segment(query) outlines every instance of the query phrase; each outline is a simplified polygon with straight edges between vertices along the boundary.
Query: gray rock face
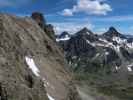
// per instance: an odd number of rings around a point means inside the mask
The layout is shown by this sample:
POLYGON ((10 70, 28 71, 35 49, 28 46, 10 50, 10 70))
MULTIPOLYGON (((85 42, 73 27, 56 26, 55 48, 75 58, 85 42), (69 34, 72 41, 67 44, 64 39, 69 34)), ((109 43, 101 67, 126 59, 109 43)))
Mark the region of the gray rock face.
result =
POLYGON ((37 23, 45 32, 51 39, 55 40, 55 37, 54 32, 55 34, 54 30, 53 25, 49 24, 47 24, 44 17, 42 13, 38 12, 34 12, 33 14, 32 12, 31 18, 35 20, 37 23))
POLYGON ((45 28, 44 27, 46 24, 45 18, 44 18, 43 14, 38 12, 36 12, 32 13, 32 16, 31 16, 38 24, 41 28, 45 28))
MULTIPOLYGON (((15 17, 14 17, 7 15, 2 15, 1 13, 0 18, 0 77, 0 92, 1 100, 44 100, 48 100, 45 89, 43 85, 43 83, 40 78, 36 77, 31 71, 28 67, 25 61, 25 56, 31 55, 31 53, 34 55, 32 52, 35 47, 36 46, 32 46, 34 39, 34 38, 31 34, 30 30, 28 30, 25 28, 29 26, 32 28, 35 26, 31 25, 30 25, 32 21, 29 20, 31 19, 22 19, 15 17)), ((37 43, 37 40, 35 40, 35 43, 37 43)))
POLYGON ((64 59, 62 54, 56 45, 35 22, 30 18, 20 18, 15 16, 11 16, 6 14, 0 14, 0 100, 48 100, 48 97, 53 99, 56 100, 80 100, 76 91, 71 81, 71 78, 70 73, 62 66, 66 66, 65 62, 64 64, 64 59))

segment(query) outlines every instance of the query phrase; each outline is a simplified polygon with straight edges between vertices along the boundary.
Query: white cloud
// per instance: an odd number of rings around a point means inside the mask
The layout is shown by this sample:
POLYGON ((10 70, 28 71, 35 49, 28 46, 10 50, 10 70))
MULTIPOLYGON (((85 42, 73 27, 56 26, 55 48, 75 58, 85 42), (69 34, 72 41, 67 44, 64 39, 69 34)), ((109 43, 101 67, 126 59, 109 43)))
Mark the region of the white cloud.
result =
POLYGON ((55 23, 57 22, 54 23, 54 22, 50 24, 53 24, 56 32, 56 34, 60 34, 64 31, 67 31, 71 34, 73 34, 84 27, 88 27, 86 28, 91 29, 94 27, 91 23, 82 23, 78 24, 80 23, 70 22, 61 22, 55 23))
POLYGON ((96 30, 97 35, 98 34, 102 34, 104 33, 109 29, 104 28, 100 28, 96 30))
POLYGON ((112 9, 110 5, 106 3, 105 4, 105 0, 77 0, 77 4, 72 7, 74 8, 70 9, 64 9, 62 13, 62 15, 66 16, 70 16, 68 15, 72 16, 74 13, 83 12, 87 14, 101 15, 105 15, 110 11, 112 11, 112 9), (66 12, 68 13, 70 14, 66 14, 66 12))
POLYGON ((62 14, 65 16, 73 16, 73 14, 72 10, 68 9, 64 9, 62 14))

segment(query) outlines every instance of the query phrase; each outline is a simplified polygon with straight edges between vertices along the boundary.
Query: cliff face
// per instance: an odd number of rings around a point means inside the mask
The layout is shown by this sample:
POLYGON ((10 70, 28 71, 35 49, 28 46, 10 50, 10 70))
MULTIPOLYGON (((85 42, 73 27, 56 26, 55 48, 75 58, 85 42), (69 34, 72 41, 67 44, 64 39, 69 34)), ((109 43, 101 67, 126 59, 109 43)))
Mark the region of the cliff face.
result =
POLYGON ((62 54, 54 42, 47 35, 36 23, 32 18, 20 18, 18 17, 5 14, 0 14, 0 100, 49 100, 62 100, 80 100, 76 91, 76 90, 71 81, 71 77, 69 72, 65 69, 65 66, 67 66, 64 61, 64 58, 62 54))

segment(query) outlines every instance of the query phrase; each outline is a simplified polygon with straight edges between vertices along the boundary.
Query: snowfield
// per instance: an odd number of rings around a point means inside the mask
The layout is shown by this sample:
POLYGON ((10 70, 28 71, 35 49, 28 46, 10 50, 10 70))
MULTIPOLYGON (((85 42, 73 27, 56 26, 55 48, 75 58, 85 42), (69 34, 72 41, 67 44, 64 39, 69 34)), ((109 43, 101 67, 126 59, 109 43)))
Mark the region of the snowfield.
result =
POLYGON ((56 100, 52 97, 47 93, 47 95, 49 99, 50 100, 56 100))
POLYGON ((38 68, 35 64, 34 60, 31 58, 27 56, 25 58, 27 64, 34 74, 38 77, 41 76, 39 74, 40 72, 38 68))

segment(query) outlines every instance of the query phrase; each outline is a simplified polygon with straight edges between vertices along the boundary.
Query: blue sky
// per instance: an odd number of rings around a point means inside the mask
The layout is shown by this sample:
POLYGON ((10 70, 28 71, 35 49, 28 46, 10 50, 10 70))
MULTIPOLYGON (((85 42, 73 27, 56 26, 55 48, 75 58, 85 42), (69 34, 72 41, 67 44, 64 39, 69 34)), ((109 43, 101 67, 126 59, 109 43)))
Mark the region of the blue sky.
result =
POLYGON ((61 33, 63 31, 68 31, 71 33, 73 33, 79 30, 84 27, 87 27, 96 33, 102 33, 106 31, 110 26, 114 26, 115 27, 121 32, 125 34, 132 34, 133 36, 133 8, 132 3, 133 5, 133 0, 0 0, 0 10, 1 12, 10 13, 16 14, 20 16, 30 15, 32 12, 37 11, 42 12, 45 16, 46 19, 48 23, 50 23, 54 25, 57 33, 61 33))

